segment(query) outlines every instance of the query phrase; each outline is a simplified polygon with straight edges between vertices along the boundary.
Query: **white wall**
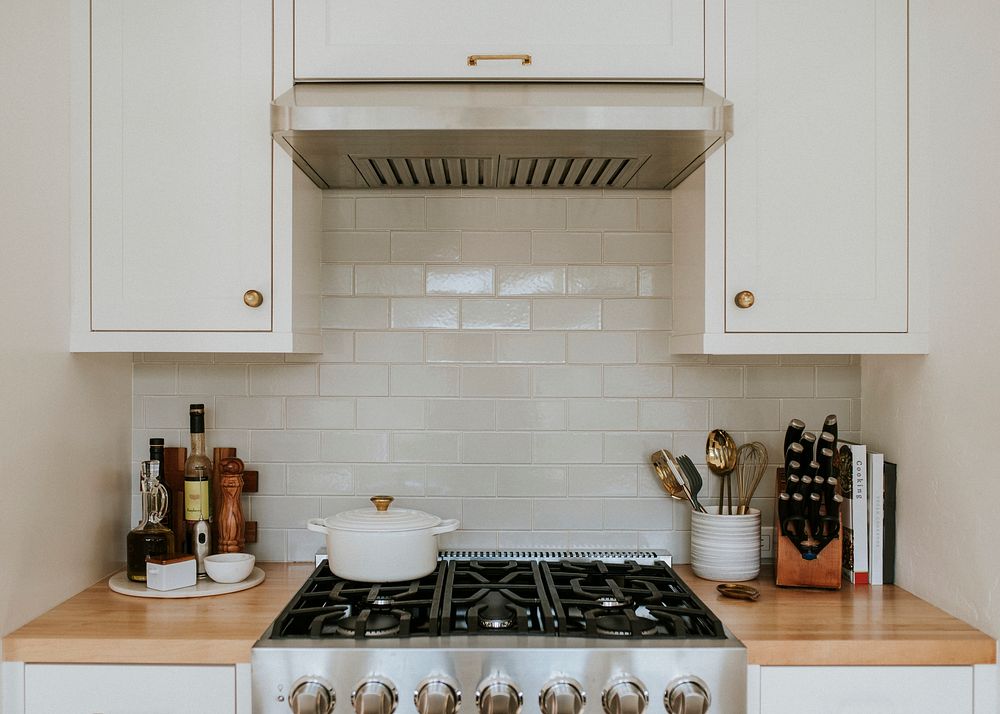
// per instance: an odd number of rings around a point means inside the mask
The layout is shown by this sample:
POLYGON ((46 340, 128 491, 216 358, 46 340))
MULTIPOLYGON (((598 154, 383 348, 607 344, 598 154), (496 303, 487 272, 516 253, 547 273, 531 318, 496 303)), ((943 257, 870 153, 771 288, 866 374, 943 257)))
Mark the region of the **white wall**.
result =
POLYGON ((1000 636, 1000 551, 996 529, 1000 523, 1000 477, 993 442, 1000 416, 998 285, 1000 273, 1000 61, 995 42, 1000 32, 1000 5, 994 0, 977 0, 960 5, 918 0, 911 1, 912 113, 911 232, 926 234, 931 245, 930 354, 925 358, 863 357, 864 438, 899 463, 897 580, 905 588, 995 636, 1000 636))
POLYGON ((0 636, 12 630, 109 573, 124 559, 124 538, 128 528, 130 396, 130 356, 68 355, 70 298, 69 289, 69 0, 0 3, 0 210, 0 554, 0 636))
MULTIPOLYGON (((323 539, 303 529, 307 518, 365 505, 372 493, 389 492, 403 504, 462 520, 462 530, 443 539, 452 547, 482 548, 597 547, 667 549, 680 562, 687 562, 690 508, 666 498, 649 464, 650 453, 662 447, 690 454, 703 470, 705 433, 715 425, 729 429, 739 441, 762 439, 777 460, 784 426, 791 417, 806 418, 815 429, 829 412, 838 413, 848 433, 860 420, 860 366, 850 355, 711 357, 670 355, 672 263, 671 198, 667 192, 506 190, 485 191, 326 192, 324 197, 323 314, 325 353, 317 356, 143 354, 136 359, 133 384, 137 422, 133 459, 145 458, 149 436, 166 437, 168 445, 185 444, 188 403, 206 402, 209 446, 232 446, 261 473, 261 493, 248 498, 248 517, 258 521, 261 541, 251 548, 265 560, 308 560, 323 539)), ((775 499, 765 484, 755 502, 769 527, 775 499)), ((720 479, 706 475, 706 484, 716 494, 720 479)))

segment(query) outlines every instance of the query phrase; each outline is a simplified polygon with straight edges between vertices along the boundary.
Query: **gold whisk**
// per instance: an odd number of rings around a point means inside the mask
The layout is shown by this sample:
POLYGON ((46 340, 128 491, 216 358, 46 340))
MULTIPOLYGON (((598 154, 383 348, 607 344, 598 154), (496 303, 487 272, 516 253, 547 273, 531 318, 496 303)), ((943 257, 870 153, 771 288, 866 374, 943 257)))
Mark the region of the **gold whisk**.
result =
POLYGON ((761 442, 751 442, 740 446, 737 450, 736 483, 737 483, 738 503, 737 514, 745 514, 749 507, 750 502, 762 478, 767 466, 768 456, 766 447, 761 442))

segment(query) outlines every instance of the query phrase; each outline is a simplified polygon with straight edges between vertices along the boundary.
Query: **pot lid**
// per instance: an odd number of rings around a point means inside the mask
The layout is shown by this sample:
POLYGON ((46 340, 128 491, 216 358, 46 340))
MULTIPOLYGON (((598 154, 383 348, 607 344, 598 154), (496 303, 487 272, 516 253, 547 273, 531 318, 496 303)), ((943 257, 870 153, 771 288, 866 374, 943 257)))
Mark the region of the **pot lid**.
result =
POLYGON ((344 511, 326 519, 326 524, 329 529, 362 532, 393 532, 423 530, 437 526, 442 522, 440 518, 422 511, 402 508, 388 509, 394 498, 390 496, 375 496, 370 499, 376 508, 363 508, 344 511))

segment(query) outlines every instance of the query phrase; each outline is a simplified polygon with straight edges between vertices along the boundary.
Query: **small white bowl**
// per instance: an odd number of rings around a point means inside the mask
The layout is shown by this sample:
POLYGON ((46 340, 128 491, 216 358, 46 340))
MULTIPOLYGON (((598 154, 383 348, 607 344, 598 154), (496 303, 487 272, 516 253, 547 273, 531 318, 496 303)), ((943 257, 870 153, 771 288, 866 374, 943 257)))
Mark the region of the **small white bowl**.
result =
POLYGON ((252 571, 255 563, 255 556, 247 553, 223 553, 205 557, 205 566, 208 576, 214 581, 220 583, 239 583, 248 577, 252 571))

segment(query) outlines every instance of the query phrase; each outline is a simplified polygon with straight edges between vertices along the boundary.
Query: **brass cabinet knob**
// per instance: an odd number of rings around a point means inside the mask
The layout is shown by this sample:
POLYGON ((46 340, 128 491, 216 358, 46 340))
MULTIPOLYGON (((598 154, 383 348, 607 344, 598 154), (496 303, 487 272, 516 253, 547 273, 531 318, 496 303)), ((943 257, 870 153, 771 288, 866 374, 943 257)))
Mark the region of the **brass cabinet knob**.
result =
POLYGON ((244 303, 251 308, 256 308, 262 306, 264 299, 262 293, 256 290, 247 290, 243 297, 244 303))
POLYGON ((735 297, 734 301, 737 306, 742 309, 750 308, 755 303, 755 295, 750 291, 745 290, 738 293, 735 297))

